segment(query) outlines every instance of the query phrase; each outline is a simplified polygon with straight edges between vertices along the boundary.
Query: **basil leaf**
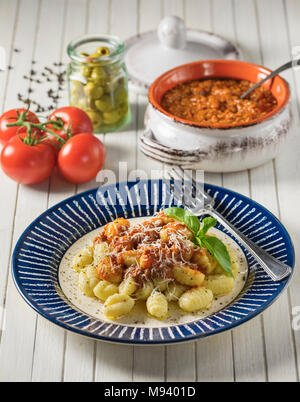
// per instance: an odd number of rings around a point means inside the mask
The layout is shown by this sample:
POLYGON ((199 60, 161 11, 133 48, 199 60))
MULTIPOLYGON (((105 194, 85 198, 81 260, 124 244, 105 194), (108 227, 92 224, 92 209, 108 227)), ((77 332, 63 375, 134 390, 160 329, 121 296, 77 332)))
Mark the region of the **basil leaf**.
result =
POLYGON ((202 238, 195 236, 194 237, 193 241, 198 247, 199 245, 202 249, 204 246, 204 245, 202 241, 202 238))
POLYGON ((217 237, 209 236, 203 236, 200 240, 201 242, 215 258, 219 263, 224 270, 232 277, 233 277, 233 275, 231 267, 231 260, 228 252, 226 247, 221 240, 220 241, 217 237))
POLYGON ((200 225, 199 219, 196 216, 192 215, 187 215, 185 218, 184 222, 189 229, 195 234, 199 231, 200 225))
POLYGON ((165 214, 182 222, 195 234, 193 242, 201 247, 206 247, 210 253, 214 256, 224 270, 233 277, 231 266, 231 261, 226 247, 221 240, 215 237, 205 235, 210 228, 216 225, 217 219, 212 217, 208 217, 204 218, 202 222, 203 224, 201 230, 199 219, 189 211, 179 207, 171 207, 164 210, 163 211, 165 214))
POLYGON ((217 219, 212 217, 207 217, 202 220, 202 224, 203 224, 201 228, 197 234, 197 236, 201 237, 205 235, 209 229, 217 224, 217 219))
POLYGON ((164 209, 163 212, 167 215, 169 216, 177 219, 183 221, 185 216, 186 212, 183 208, 177 207, 169 207, 171 208, 164 209))
POLYGON ((189 211, 179 207, 171 207, 164 210, 163 211, 165 214, 171 217, 179 220, 185 224, 194 234, 198 233, 198 232, 200 228, 200 223, 198 218, 189 211))

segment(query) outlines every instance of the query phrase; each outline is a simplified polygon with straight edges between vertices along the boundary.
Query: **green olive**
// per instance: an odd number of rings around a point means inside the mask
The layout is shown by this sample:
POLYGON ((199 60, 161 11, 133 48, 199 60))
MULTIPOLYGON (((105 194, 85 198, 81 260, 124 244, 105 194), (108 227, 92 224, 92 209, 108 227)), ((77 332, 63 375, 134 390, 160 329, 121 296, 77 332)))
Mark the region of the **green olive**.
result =
POLYGON ((103 120, 105 124, 113 124, 117 122, 120 118, 121 117, 121 113, 120 109, 115 109, 109 112, 104 112, 103 115, 103 120))
POLYGON ((128 97, 126 88, 122 87, 117 87, 114 94, 115 99, 117 104, 122 104, 120 103, 126 102, 128 97))
POLYGON ((94 67, 90 76, 91 80, 95 81, 94 82, 103 84, 105 83, 106 75, 106 74, 103 68, 99 67, 94 67))
POLYGON ((95 50, 96 51, 88 56, 91 58, 98 58, 104 56, 106 56, 110 54, 110 52, 108 48, 103 46, 104 47, 99 47, 95 50))
POLYGON ((102 87, 90 81, 84 87, 84 91, 85 95, 91 98, 97 99, 101 98, 104 92, 104 91, 102 87))
POLYGON ((72 95, 78 95, 83 93, 83 85, 80 81, 74 80, 72 80, 70 84, 70 91, 72 95))
POLYGON ((88 105, 89 105, 88 109, 92 111, 99 112, 99 110, 97 108, 95 104, 96 100, 94 99, 88 98, 88 105))
POLYGON ((100 99, 96 100, 95 103, 96 108, 102 112, 106 112, 112 110, 113 107, 110 96, 109 95, 105 95, 100 99))
POLYGON ((119 85, 126 88, 126 82, 124 77, 120 77, 119 79, 118 77, 117 84, 119 85))
POLYGON ((100 112, 96 112, 91 110, 87 110, 86 112, 90 118, 92 122, 93 126, 97 127, 101 125, 103 123, 102 114, 100 112))
POLYGON ((105 56, 106 56, 110 54, 110 50, 106 47, 105 46, 101 46, 97 48, 94 54, 95 54, 99 55, 96 57, 105 56))
POLYGON ((70 102, 71 106, 73 106, 77 104, 79 100, 79 98, 77 94, 70 94, 70 102))
POLYGON ((86 78, 89 77, 91 72, 91 68, 85 65, 83 65, 80 69, 80 74, 81 72, 82 76, 86 78))
POLYGON ((102 77, 101 77, 98 82, 101 86, 103 86, 105 93, 108 87, 109 89, 111 86, 111 82, 109 77, 108 76, 104 77, 106 76, 102 77))
POLYGON ((119 108, 121 112, 121 114, 125 116, 127 114, 128 110, 128 104, 129 103, 126 102, 122 103, 119 107, 119 108))
POLYGON ((85 57, 89 57, 89 54, 85 52, 81 52, 80 55, 85 57))
POLYGON ((88 101, 85 97, 81 97, 77 100, 76 105, 77 107, 83 110, 87 109, 88 107, 88 101))
POLYGON ((110 97, 112 97, 113 90, 112 89, 111 84, 109 81, 103 84, 104 93, 108 95, 110 97))

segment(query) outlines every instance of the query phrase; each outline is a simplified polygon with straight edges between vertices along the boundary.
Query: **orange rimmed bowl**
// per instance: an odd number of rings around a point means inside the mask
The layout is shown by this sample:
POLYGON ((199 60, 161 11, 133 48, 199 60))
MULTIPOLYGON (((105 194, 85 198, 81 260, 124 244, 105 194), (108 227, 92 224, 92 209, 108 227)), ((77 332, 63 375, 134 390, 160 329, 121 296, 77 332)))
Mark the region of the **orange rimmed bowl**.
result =
POLYGON ((203 60, 179 66, 163 74, 154 81, 149 90, 149 99, 150 105, 147 112, 146 127, 148 155, 167 163, 174 164, 180 163, 185 166, 213 172, 222 172, 237 171, 255 167, 262 164, 275 157, 278 153, 288 134, 292 119, 290 100, 290 91, 288 83, 278 75, 263 85, 271 91, 277 100, 277 106, 268 114, 261 118, 249 122, 226 125, 214 124, 204 124, 186 120, 171 114, 162 108, 161 101, 165 92, 181 83, 199 79, 222 78, 229 78, 246 80, 256 83, 268 75, 272 71, 264 67, 250 63, 232 60, 203 60), (153 147, 150 146, 153 140, 153 147))

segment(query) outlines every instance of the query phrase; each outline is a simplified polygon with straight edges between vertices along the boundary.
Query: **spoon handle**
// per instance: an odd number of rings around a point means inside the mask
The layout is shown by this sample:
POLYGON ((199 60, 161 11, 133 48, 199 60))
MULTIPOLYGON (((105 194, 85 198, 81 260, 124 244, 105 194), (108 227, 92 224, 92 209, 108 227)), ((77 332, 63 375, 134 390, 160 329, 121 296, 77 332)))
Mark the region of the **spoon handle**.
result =
POLYGON ((295 64, 298 65, 300 64, 300 59, 298 60, 296 60, 290 61, 276 69, 272 73, 268 75, 263 79, 256 84, 252 86, 244 93, 240 96, 240 99, 243 99, 250 93, 258 87, 263 83, 277 75, 282 72, 294 66, 295 64))

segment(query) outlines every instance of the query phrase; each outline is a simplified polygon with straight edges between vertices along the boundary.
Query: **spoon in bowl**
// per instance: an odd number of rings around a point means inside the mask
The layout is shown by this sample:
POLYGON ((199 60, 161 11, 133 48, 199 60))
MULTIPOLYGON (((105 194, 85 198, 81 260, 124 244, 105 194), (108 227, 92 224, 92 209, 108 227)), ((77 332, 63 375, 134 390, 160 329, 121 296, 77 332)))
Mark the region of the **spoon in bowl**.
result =
POLYGON ((263 79, 254 85, 245 92, 240 96, 240 99, 243 99, 254 90, 262 84, 268 80, 272 78, 282 72, 290 68, 300 65, 300 59, 296 60, 293 60, 281 66, 268 75, 263 79))

